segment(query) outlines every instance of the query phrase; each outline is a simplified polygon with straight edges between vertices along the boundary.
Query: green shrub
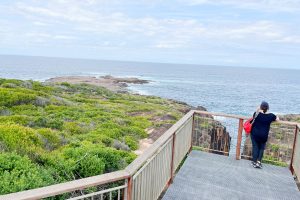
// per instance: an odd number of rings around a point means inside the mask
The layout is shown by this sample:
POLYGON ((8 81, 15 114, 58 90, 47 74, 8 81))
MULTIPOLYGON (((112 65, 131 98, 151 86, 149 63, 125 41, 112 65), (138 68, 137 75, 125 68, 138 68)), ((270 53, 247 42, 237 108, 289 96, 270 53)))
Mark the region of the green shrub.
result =
POLYGON ((5 85, 11 84, 17 87, 18 86, 20 86, 23 82, 23 81, 15 79, 1 79, 0 81, 0 85, 1 87, 5 87, 5 85))
POLYGON ((29 158, 25 156, 23 157, 18 155, 14 153, 0 153, 0 194, 3 194, 15 192, 31 189, 48 185, 55 183, 50 172, 31 162, 29 158))
POLYGON ((13 115, 11 116, 0 116, 0 124, 2 124, 9 123, 7 124, 13 123, 25 126, 29 125, 32 119, 30 119, 32 118, 25 115, 13 115))
POLYGON ((24 153, 32 151, 36 151, 38 147, 41 147, 42 143, 40 139, 36 133, 35 130, 15 124, 0 124, 0 141, 1 141, 5 144, 9 151, 15 151, 19 153, 24 153))
POLYGON ((137 150, 138 148, 138 143, 136 139, 134 137, 130 136, 125 136, 125 143, 129 146, 131 150, 137 150))
POLYGON ((76 122, 65 122, 63 126, 63 129, 69 133, 72 134, 81 134, 86 133, 87 130, 83 128, 85 127, 81 126, 76 122))
POLYGON ((31 103, 36 99, 36 95, 32 94, 32 93, 21 90, 13 89, 0 88, 0 106, 4 106, 11 107, 11 106, 24 104, 31 103))
POLYGON ((40 137, 42 142, 43 142, 44 149, 49 150, 53 150, 61 146, 62 144, 61 137, 58 132, 48 128, 41 128, 43 129, 38 129, 37 132, 40 137))
POLYGON ((63 128, 63 126, 64 122, 60 119, 58 119, 54 117, 52 118, 44 116, 43 116, 36 118, 34 122, 32 123, 32 127, 50 128, 60 130, 64 129, 63 128))

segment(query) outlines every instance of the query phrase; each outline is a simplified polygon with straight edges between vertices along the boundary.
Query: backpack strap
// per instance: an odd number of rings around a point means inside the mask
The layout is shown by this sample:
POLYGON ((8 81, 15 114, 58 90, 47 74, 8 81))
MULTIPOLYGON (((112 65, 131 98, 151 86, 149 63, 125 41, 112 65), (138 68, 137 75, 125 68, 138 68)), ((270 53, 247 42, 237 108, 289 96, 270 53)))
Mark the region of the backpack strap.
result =
POLYGON ((256 118, 259 114, 259 112, 257 110, 256 112, 253 119, 251 123, 252 125, 254 123, 256 118))

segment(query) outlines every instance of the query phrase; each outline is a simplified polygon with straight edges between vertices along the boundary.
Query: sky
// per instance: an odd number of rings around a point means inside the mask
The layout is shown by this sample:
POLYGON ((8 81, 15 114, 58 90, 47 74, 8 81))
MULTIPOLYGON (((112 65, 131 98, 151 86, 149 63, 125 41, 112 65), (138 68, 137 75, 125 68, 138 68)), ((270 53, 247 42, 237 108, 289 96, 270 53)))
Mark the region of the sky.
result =
POLYGON ((0 0, 0 54, 82 58, 152 62, 237 66, 283 68, 291 68, 300 69, 300 0, 135 0, 49 0, 45 1, 39 0, 0 0))

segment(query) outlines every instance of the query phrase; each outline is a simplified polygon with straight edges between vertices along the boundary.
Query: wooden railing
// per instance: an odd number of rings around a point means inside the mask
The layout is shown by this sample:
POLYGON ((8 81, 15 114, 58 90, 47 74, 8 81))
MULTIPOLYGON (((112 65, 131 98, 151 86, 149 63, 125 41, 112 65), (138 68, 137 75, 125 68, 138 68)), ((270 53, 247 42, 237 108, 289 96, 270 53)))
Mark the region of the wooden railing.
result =
MULTIPOLYGON (((158 199, 162 192, 171 182, 176 171, 193 146, 192 137, 195 132, 196 122, 195 117, 200 115, 225 117, 238 120, 237 127, 237 135, 236 158, 240 160, 241 152, 241 144, 243 131, 242 124, 248 117, 218 113, 212 113, 201 111, 193 111, 189 112, 169 129, 142 154, 123 170, 68 182, 16 193, 0 196, 0 200, 27 200, 40 199, 50 197, 54 197, 58 199, 115 199, 138 200, 153 200, 158 199), (94 188, 88 193, 82 192, 89 188, 94 188), (111 185, 111 187, 103 189, 103 185, 111 185), (64 195, 69 194, 61 197, 56 195, 64 195)), ((290 167, 295 174, 300 178, 300 145, 299 124, 290 122, 281 122, 280 123, 296 127, 295 131, 293 152, 290 167)))
POLYGON ((295 174, 299 182, 300 182, 300 125, 298 124, 295 129, 295 136, 294 140, 293 151, 292 156, 293 154, 291 161, 290 170, 291 170, 293 174, 295 174))

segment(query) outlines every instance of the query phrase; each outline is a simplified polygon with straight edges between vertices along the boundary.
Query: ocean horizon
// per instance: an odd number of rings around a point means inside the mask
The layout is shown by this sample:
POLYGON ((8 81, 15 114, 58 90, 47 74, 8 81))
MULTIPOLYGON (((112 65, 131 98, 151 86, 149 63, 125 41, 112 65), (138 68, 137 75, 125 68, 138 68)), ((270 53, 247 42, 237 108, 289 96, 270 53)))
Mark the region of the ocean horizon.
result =
POLYGON ((270 111, 279 114, 300 114, 300 80, 299 78, 300 70, 294 69, 264 68, 222 66, 208 65, 153 63, 122 61, 96 60, 88 59, 59 58, 30 56, 0 55, 0 78, 11 78, 25 80, 31 79, 33 80, 44 81, 50 78, 61 76, 98 76, 110 75, 118 77, 134 77, 149 80, 150 84, 138 85, 130 85, 129 90, 133 93, 138 93, 144 95, 152 95, 176 100, 185 102, 193 106, 202 106, 213 112, 221 112, 233 114, 250 115, 257 107, 262 100, 268 101, 270 105, 270 111))

